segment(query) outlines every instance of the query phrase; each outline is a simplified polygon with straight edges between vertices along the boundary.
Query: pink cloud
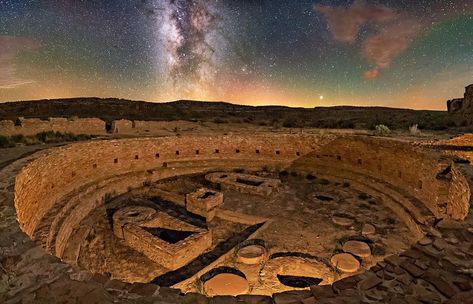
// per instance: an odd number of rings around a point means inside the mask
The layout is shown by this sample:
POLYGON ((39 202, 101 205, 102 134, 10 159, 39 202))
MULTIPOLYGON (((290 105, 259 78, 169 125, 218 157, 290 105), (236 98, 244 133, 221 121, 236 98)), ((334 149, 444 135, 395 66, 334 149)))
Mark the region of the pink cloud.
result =
POLYGON ((328 21, 329 29, 335 40, 342 42, 352 43, 356 41, 359 32, 359 28, 363 25, 370 22, 378 24, 382 24, 391 21, 397 17, 397 13, 393 10, 385 6, 377 5, 368 5, 365 0, 355 0, 350 8, 316 5, 315 10, 325 16, 328 21))
POLYGON ((412 42, 414 37, 422 28, 418 22, 413 20, 404 20, 401 22, 391 24, 383 29, 375 35, 366 39, 362 45, 362 55, 375 64, 378 69, 384 69, 389 67, 393 59, 394 58, 406 50, 412 42))
POLYGON ((5 88, 14 88, 21 85, 31 82, 27 80, 19 78, 16 74, 15 67, 13 62, 15 58, 19 51, 26 49, 36 49, 40 46, 38 42, 30 38, 24 37, 19 37, 4 35, 0 35, 0 89, 5 88))
POLYGON ((315 10, 327 17, 328 27, 330 32, 336 41, 347 43, 353 43, 358 39, 360 27, 367 24, 373 25, 377 31, 376 33, 362 41, 361 54, 374 66, 369 70, 364 72, 362 77, 368 80, 374 80, 381 74, 381 70, 389 67, 393 59, 407 49, 412 42, 414 37, 422 30, 422 24, 417 20, 400 12, 381 5, 373 5, 369 4, 364 0, 355 0, 350 8, 346 8, 316 5, 315 10))

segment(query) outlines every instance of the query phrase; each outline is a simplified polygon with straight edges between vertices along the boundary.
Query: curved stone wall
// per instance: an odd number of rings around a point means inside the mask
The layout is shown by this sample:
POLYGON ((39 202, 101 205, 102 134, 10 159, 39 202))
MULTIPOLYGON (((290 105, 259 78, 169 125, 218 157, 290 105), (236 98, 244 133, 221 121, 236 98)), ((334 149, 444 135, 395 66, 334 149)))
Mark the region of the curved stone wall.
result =
POLYGON ((411 198, 412 205, 407 207, 420 223, 426 224, 432 221, 433 217, 438 218, 451 217, 455 219, 464 219, 468 213, 470 192, 462 189, 469 189, 463 176, 459 175, 456 165, 452 160, 443 156, 438 152, 431 151, 414 146, 406 142, 379 138, 359 137, 355 138, 342 138, 336 140, 296 162, 295 165, 304 168, 322 168, 325 174, 329 173, 336 176, 354 175, 354 179, 364 180, 368 177, 374 179, 370 182, 375 184, 377 180, 385 183, 399 192, 411 198))
POLYGON ((86 185, 93 184, 106 179, 127 174, 149 172, 151 176, 154 169, 175 169, 175 167, 191 167, 197 165, 189 163, 196 162, 200 167, 213 166, 212 162, 219 161, 228 161, 228 167, 238 167, 238 163, 255 162, 261 165, 276 163, 286 164, 328 142, 333 140, 333 136, 302 136, 279 135, 275 136, 254 136, 250 137, 236 136, 148 138, 136 139, 101 141, 75 144, 52 150, 44 156, 28 164, 17 177, 15 188, 15 201, 18 219, 22 228, 28 235, 32 236, 45 214, 70 193, 77 190, 86 185))
MULTIPOLYGON (((298 291, 274 295, 273 297, 239 296, 238 301, 245 303, 297 303, 310 299, 329 304, 335 298, 355 301, 367 298, 373 301, 392 298, 397 294, 403 296, 411 291, 398 288, 391 289, 384 284, 385 276, 402 275, 408 282, 400 281, 402 286, 412 284, 413 277, 428 283, 440 292, 439 303, 455 296, 460 290, 445 276, 453 271, 451 266, 464 258, 448 259, 449 264, 443 260, 453 245, 464 251, 472 241, 468 234, 440 232, 431 227, 443 217, 445 224, 452 220, 466 219, 465 224, 447 224, 464 229, 469 225, 473 226, 469 210, 470 191, 468 181, 462 172, 450 159, 442 157, 439 153, 413 146, 409 143, 377 138, 357 137, 277 135, 176 137, 116 140, 81 143, 53 149, 33 160, 16 175, 15 198, 16 216, 22 230, 34 239, 41 240, 43 246, 67 260, 73 260, 74 253, 68 252, 64 245, 71 235, 76 232, 73 227, 108 194, 126 192, 129 187, 137 187, 147 180, 153 181, 172 176, 225 168, 259 168, 269 166, 292 169, 322 176, 329 176, 352 181, 361 188, 386 195, 393 204, 392 209, 407 222, 412 221, 419 232, 430 236, 421 246, 416 245, 406 253, 396 256, 364 274, 338 281, 331 286, 314 287, 311 291, 298 291), (60 208, 60 215, 52 222, 43 223, 43 219, 55 208, 60 208), (435 277, 428 268, 438 269, 439 277, 435 277)), ((143 297, 175 303, 209 303, 207 299, 200 295, 190 294, 183 296, 177 291, 165 288, 157 289, 151 285, 131 285, 120 282, 121 295, 110 296, 107 292, 111 287, 106 278, 86 276, 82 281, 93 282, 96 289, 115 299, 123 299, 122 294, 136 294, 131 299, 143 297)), ((221 303, 234 303, 238 299, 228 298, 221 303)), ((473 289, 473 284, 465 283, 461 287, 473 289)), ((457 278, 468 281, 464 274, 457 274, 457 278)))

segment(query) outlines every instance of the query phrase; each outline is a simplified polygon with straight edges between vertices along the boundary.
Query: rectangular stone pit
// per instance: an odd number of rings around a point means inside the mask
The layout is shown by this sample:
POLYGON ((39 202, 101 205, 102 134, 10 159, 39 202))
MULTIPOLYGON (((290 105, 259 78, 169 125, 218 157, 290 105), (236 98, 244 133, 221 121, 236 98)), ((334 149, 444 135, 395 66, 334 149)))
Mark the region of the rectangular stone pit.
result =
POLYGON ((223 193, 219 192, 206 188, 202 188, 186 195, 186 208, 189 212, 206 217, 207 221, 211 221, 214 217, 218 208, 223 202, 223 193))
POLYGON ((273 190, 280 186, 281 183, 280 180, 276 179, 267 178, 249 174, 231 173, 220 172, 216 173, 207 174, 206 179, 214 183, 220 184, 223 189, 228 189, 235 190, 242 193, 246 193, 259 195, 264 196, 269 196, 273 190))
POLYGON ((123 233, 124 239, 127 245, 142 253, 155 262, 169 269, 174 270, 179 268, 187 264, 210 248, 212 244, 212 235, 210 231, 196 227, 192 227, 187 223, 179 223, 181 220, 167 218, 167 225, 141 227, 133 224, 128 224, 123 227, 123 233))

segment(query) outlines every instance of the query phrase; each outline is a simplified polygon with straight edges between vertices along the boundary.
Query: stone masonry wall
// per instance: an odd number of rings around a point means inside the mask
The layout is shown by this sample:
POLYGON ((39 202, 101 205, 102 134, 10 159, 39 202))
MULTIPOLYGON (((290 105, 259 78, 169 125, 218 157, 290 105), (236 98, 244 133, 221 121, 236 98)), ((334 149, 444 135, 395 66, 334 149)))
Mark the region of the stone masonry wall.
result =
POLYGON ((0 121, 0 135, 7 136, 17 135, 21 134, 27 136, 47 131, 58 131, 63 133, 86 134, 98 135, 106 133, 105 123, 103 120, 94 118, 50 118, 46 120, 36 119, 29 119, 19 118, 16 126, 14 122, 9 120, 5 121, 0 121))
POLYGON ((131 135, 151 133, 157 130, 166 130, 170 131, 182 129, 190 129, 194 128, 198 125, 194 122, 175 120, 177 121, 132 121, 123 119, 113 121, 112 126, 112 132, 118 134, 131 135))
MULTIPOLYGON (((444 161, 439 153, 423 151, 407 143, 379 138, 360 137, 356 139, 341 138, 337 140, 310 155, 312 160, 306 160, 307 165, 324 165, 324 170, 333 171, 347 170, 357 172, 380 179, 396 187, 424 203, 427 208, 437 217, 441 218, 447 215, 447 208, 454 209, 458 206, 469 206, 468 197, 455 192, 456 186, 450 190, 451 181, 437 176, 452 163, 446 159, 444 161), (455 195, 455 205, 448 206, 450 200, 455 195)), ((459 215, 451 210, 450 214, 459 215)), ((463 216, 467 215, 462 211, 463 216)), ((458 179, 453 180, 457 183, 458 179)))
POLYGON ((84 185, 107 178, 124 174, 171 166, 175 163, 195 161, 199 162, 207 160, 229 160, 230 164, 244 160, 253 160, 261 162, 279 160, 288 164, 300 156, 308 153, 321 145, 333 140, 334 136, 302 136, 282 135, 248 136, 208 136, 156 138, 148 138, 79 143, 51 150, 44 156, 26 166, 17 177, 15 188, 15 201, 18 219, 23 230, 31 236, 46 213, 63 197, 84 185))

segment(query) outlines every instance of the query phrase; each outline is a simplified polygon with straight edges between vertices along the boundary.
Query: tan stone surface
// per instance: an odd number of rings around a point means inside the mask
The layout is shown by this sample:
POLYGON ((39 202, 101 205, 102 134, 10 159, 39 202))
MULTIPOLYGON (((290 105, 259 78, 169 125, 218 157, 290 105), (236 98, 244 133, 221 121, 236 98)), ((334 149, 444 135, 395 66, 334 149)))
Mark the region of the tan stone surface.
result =
POLYGON ((230 295, 234 296, 247 293, 249 289, 249 285, 246 279, 238 275, 229 273, 222 273, 218 274, 204 283, 204 287, 205 293, 209 296, 230 295))
POLYGON ((359 269, 360 265, 359 261, 354 258, 351 254, 345 253, 335 254, 331 259, 331 263, 341 271, 349 273, 355 272, 359 269))
POLYGON ((348 241, 343 244, 343 250, 348 253, 364 258, 371 256, 371 250, 369 246, 365 242, 357 241, 348 241))

